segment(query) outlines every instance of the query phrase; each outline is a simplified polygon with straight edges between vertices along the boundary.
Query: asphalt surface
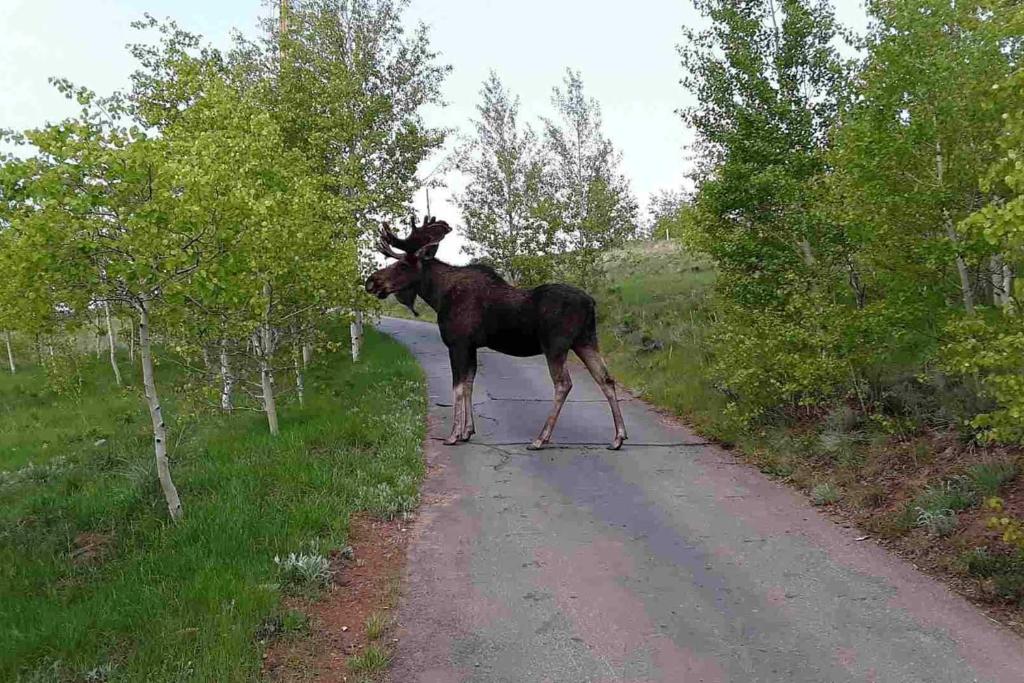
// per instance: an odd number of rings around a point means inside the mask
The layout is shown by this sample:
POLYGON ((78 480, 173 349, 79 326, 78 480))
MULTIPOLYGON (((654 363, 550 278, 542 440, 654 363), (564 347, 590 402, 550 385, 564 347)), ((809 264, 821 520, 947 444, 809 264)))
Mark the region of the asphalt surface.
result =
POLYGON ((431 429, 421 512, 414 524, 398 619, 398 639, 392 683, 647 681, 686 682, 824 682, 1021 683, 1024 679, 1024 642, 938 583, 857 533, 831 522, 796 493, 772 481, 638 401, 620 395, 630 439, 620 452, 605 450, 613 431, 609 407, 581 363, 572 363, 573 388, 548 449, 526 451, 550 409, 552 386, 543 358, 518 359, 482 350, 474 394, 477 434, 470 443, 447 448, 439 442, 451 425, 451 375, 446 351, 433 324, 385 318, 378 327, 412 349, 429 378, 431 429))

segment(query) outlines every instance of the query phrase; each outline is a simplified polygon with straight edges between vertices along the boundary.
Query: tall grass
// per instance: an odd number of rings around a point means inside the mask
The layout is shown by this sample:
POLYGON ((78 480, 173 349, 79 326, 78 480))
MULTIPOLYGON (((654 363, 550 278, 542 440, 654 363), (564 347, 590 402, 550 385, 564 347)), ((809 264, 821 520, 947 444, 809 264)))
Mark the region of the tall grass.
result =
POLYGON ((40 370, 28 368, 14 377, 0 377, 0 541, 0 680, 78 680, 94 675, 117 681, 247 681, 259 678, 261 626, 280 615, 284 579, 274 557, 313 551, 325 554, 344 545, 351 513, 371 507, 385 514, 400 512, 415 502, 423 467, 420 455, 425 407, 420 370, 408 353, 398 345, 368 329, 363 362, 353 366, 342 352, 322 358, 309 372, 305 407, 287 403, 281 410, 282 435, 271 439, 261 414, 185 416, 184 379, 169 363, 160 368, 169 410, 178 420, 170 426, 174 474, 186 508, 183 523, 169 523, 155 477, 150 433, 138 385, 118 391, 103 360, 84 363, 81 396, 56 397, 45 388, 40 370))
POLYGON ((712 311, 708 297, 716 275, 710 265, 689 255, 674 241, 632 243, 607 255, 604 266, 608 285, 597 296, 599 303, 599 330, 602 349, 617 379, 655 403, 686 417, 705 433, 727 441, 734 440, 736 436, 725 414, 726 397, 707 380, 708 345, 707 338, 712 311))

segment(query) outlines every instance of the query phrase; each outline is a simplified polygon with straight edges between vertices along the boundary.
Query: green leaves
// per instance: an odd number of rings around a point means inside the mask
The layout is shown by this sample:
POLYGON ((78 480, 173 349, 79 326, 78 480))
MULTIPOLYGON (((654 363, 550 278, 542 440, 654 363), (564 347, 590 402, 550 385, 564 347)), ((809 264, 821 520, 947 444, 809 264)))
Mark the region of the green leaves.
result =
POLYGON ((580 74, 568 71, 562 88, 555 88, 552 100, 558 118, 542 119, 543 135, 539 137, 529 125, 520 125, 517 99, 510 95, 493 72, 483 86, 474 138, 458 150, 456 167, 471 180, 457 199, 464 221, 469 253, 494 264, 516 284, 533 285, 557 277, 591 287, 599 273, 597 256, 637 233, 637 205, 626 179, 619 170, 619 154, 602 132, 599 104, 585 96, 580 74))
POLYGON ((1024 262, 1024 204, 1017 195, 1024 182, 1019 157, 1024 145, 1023 91, 1019 75, 1024 11, 1014 2, 949 2, 945 0, 877 0, 867 3, 872 22, 856 72, 833 47, 845 32, 835 24, 829 3, 811 0, 741 3, 700 0, 696 4, 711 22, 705 30, 689 32, 681 51, 688 84, 699 100, 683 117, 699 132, 702 159, 696 203, 679 215, 685 240, 714 257, 721 274, 717 286, 722 299, 716 377, 749 414, 783 403, 811 403, 853 392, 861 378, 876 377, 895 366, 912 373, 940 360, 948 373, 977 377, 987 398, 1001 407, 975 421, 993 439, 1020 440, 1019 321, 1016 274, 1024 262))

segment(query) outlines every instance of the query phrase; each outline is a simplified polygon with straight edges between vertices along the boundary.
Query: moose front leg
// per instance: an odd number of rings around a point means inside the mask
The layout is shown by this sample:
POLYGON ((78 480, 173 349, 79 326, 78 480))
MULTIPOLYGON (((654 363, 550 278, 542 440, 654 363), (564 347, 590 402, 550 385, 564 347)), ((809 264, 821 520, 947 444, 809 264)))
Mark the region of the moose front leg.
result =
POLYGON ((452 429, 448 438, 443 442, 447 445, 453 445, 461 441, 467 441, 473 433, 472 404, 472 385, 476 369, 476 351, 463 347, 449 347, 449 354, 453 380, 453 412, 452 429))

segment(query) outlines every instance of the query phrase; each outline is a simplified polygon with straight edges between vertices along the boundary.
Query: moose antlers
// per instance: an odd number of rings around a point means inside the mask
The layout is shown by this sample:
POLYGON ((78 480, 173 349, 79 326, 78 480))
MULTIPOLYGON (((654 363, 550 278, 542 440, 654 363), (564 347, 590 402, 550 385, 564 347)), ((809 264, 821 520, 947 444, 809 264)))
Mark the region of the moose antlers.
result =
POLYGON ((394 237, 394 236, 387 224, 383 224, 381 228, 379 238, 376 247, 377 251, 386 257, 398 260, 402 258, 401 254, 395 252, 391 247, 389 243, 389 237, 394 237))
POLYGON ((393 258, 401 258, 389 249, 389 253, 382 250, 386 247, 395 247, 404 251, 408 254, 414 254, 426 247, 437 245, 453 229, 444 221, 440 221, 431 216, 424 216, 423 224, 417 228, 413 219, 410 220, 411 231, 408 237, 404 239, 398 237, 386 223, 382 225, 378 250, 386 256, 393 258))

